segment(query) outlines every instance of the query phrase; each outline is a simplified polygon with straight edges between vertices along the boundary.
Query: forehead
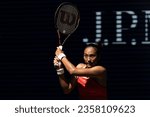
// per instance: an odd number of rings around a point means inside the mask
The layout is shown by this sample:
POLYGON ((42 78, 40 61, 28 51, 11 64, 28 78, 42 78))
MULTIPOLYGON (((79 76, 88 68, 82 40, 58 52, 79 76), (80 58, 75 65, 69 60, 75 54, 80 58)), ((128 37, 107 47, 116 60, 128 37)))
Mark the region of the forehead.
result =
POLYGON ((85 54, 95 54, 97 50, 97 48, 93 47, 86 47, 84 51, 85 54))

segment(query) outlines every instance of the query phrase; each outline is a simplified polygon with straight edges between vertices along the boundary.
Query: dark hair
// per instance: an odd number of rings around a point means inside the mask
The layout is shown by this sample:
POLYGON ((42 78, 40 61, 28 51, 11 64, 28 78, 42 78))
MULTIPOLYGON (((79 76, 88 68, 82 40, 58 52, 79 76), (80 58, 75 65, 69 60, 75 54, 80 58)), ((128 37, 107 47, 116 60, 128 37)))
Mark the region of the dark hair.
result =
POLYGON ((93 43, 87 43, 85 48, 90 47, 95 47, 97 50, 97 55, 99 59, 102 51, 102 43, 100 42, 95 43, 97 42, 93 43))

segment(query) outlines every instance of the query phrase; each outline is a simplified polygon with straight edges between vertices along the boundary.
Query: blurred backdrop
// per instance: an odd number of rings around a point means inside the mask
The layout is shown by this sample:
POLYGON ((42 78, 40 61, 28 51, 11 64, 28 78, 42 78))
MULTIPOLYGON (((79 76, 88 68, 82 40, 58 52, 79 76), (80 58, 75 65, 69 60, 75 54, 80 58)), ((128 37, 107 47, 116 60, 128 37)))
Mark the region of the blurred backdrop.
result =
MULTIPOLYGON (((69 38, 64 46, 64 50, 68 58, 76 65, 80 62, 82 62, 82 58, 83 46, 88 42, 102 41, 104 45, 101 60, 101 64, 107 68, 108 95, 108 99, 118 100, 125 99, 150 99, 150 2, 147 0, 84 0, 71 0, 68 2, 71 2, 77 6, 80 12, 81 20, 78 28, 69 38)), ((68 95, 64 95, 60 87, 58 79, 53 64, 54 53, 57 45, 57 34, 54 25, 54 14, 59 4, 67 1, 54 0, 56 1, 48 0, 2 0, 0 3, 0 99, 35 99, 61 100, 64 99, 78 99, 76 90, 68 95)))

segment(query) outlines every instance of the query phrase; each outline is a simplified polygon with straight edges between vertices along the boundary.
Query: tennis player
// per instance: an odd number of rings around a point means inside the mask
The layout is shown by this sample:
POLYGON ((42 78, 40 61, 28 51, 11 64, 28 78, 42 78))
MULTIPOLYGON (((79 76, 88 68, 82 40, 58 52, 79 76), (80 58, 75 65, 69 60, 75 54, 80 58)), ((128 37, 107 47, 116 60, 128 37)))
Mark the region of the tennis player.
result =
POLYGON ((79 99, 86 100, 103 100, 107 99, 106 77, 106 68, 100 65, 99 66, 99 62, 101 55, 100 56, 102 45, 100 44, 90 43, 85 47, 83 55, 84 63, 79 63, 76 67, 68 60, 66 55, 65 54, 61 49, 62 48, 57 47, 55 54, 56 55, 53 62, 55 64, 61 63, 56 69, 58 77, 59 77, 60 84, 65 94, 67 94, 71 92, 75 87, 76 86, 78 87, 79 95, 79 99), (64 68, 68 71, 71 76, 70 78, 71 78, 70 82, 68 82, 64 75, 64 68))

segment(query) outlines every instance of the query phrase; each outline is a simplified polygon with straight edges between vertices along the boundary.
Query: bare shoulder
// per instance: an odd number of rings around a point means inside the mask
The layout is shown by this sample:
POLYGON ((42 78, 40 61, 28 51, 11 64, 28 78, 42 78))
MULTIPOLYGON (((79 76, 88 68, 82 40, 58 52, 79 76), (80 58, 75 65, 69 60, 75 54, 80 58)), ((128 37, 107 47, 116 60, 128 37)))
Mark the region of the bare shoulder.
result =
POLYGON ((106 68, 102 66, 95 66, 90 69, 93 69, 102 71, 106 71, 106 68))
POLYGON ((83 68, 87 66, 83 63, 79 63, 76 67, 77 68, 83 68))

